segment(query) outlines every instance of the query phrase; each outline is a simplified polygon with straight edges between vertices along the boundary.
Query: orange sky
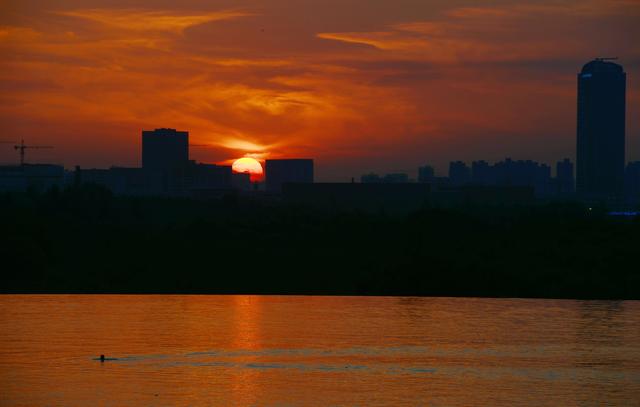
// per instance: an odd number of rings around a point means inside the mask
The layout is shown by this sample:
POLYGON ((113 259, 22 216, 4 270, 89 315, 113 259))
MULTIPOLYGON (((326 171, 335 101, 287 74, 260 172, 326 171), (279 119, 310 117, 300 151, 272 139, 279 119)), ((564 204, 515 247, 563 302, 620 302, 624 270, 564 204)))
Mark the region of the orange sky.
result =
MULTIPOLYGON (((96 167, 140 165, 140 130, 167 126, 190 131, 192 143, 210 146, 192 148, 192 158, 205 162, 222 162, 248 154, 258 157, 314 157, 319 180, 346 180, 366 172, 415 171, 418 165, 432 162, 443 176, 449 160, 501 159, 507 156, 551 162, 575 155, 576 74, 584 63, 596 56, 619 56, 628 74, 627 158, 640 160, 639 86, 640 70, 640 2, 636 0, 527 1, 421 0, 296 0, 184 1, 12 0, 0 2, 0 141, 15 141, 24 137, 27 143, 55 145, 55 149, 28 152, 27 160, 96 167)), ((14 163, 18 157, 8 144, 0 144, 0 163, 14 163)))

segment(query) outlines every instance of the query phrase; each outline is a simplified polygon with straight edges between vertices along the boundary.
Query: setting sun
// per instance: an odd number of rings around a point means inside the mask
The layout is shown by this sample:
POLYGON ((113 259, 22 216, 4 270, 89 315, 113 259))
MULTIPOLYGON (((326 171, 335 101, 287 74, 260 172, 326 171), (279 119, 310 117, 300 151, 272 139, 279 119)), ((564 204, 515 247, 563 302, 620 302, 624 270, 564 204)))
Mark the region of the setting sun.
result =
POLYGON ((262 180, 263 176, 263 170, 262 166, 259 161, 253 158, 247 157, 243 157, 233 162, 232 167, 233 172, 238 173, 249 173, 251 182, 258 182, 262 180))

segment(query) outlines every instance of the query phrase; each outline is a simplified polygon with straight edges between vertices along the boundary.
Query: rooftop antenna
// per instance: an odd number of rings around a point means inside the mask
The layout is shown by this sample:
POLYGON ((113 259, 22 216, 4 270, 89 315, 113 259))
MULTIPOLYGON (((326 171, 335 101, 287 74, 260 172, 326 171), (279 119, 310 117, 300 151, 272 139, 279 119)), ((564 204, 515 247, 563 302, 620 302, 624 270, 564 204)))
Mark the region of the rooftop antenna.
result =
POLYGON ((20 158, 20 165, 23 166, 25 165, 25 150, 28 149, 49 149, 54 147, 52 146, 46 146, 30 145, 26 145, 24 144, 24 140, 22 139, 20 144, 18 145, 14 145, 14 150, 19 150, 20 158))

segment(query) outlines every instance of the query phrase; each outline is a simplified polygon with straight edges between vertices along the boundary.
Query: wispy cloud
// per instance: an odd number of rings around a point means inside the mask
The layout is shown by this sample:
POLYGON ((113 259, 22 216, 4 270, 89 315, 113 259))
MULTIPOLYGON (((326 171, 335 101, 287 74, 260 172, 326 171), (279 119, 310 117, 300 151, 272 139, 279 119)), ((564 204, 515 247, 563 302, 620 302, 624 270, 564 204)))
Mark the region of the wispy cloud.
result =
MULTIPOLYGON (((640 33, 636 20, 640 7, 637 0, 517 0, 492 1, 456 0, 454 4, 397 0, 398 6, 379 11, 366 0, 342 2, 346 18, 338 18, 324 2, 276 1, 282 7, 258 0, 244 0, 242 9, 196 11, 177 1, 168 9, 152 9, 152 0, 140 0, 138 9, 95 8, 104 1, 86 0, 82 9, 47 11, 50 1, 32 0, 0 25, 0 119, 7 133, 28 138, 44 134, 70 165, 136 164, 139 129, 164 126, 190 130, 193 142, 211 147, 193 150, 194 159, 218 163, 251 153, 257 157, 312 156, 319 160, 375 170, 380 162, 401 157, 423 161, 460 157, 466 151, 488 158, 519 145, 533 159, 538 145, 551 139, 564 156, 574 148, 575 73, 582 63, 600 53, 620 56, 631 78, 637 77, 640 54, 635 39, 640 33)), ((630 112, 637 112, 638 92, 631 87, 629 93, 630 112)), ((630 119, 629 135, 638 135, 637 120, 630 119)), ((14 159, 13 152, 5 157, 0 150, 0 162, 14 159)))
POLYGON ((21 43, 32 42, 37 40, 41 38, 41 33, 34 29, 29 27, 13 26, 6 25, 4 26, 0 26, 0 43, 21 43))
POLYGON ((322 32, 317 34, 317 38, 367 46, 396 55, 421 60, 447 62, 484 61, 507 61, 565 56, 569 48, 575 55, 584 54, 595 45, 576 35, 566 35, 567 18, 604 18, 608 16, 625 16, 640 15, 640 3, 622 0, 606 2, 588 0, 580 2, 514 4, 501 6, 480 6, 451 8, 428 20, 403 22, 387 25, 383 30, 356 32, 322 32))
POLYGON ((445 14, 450 17, 465 18, 496 18, 530 16, 535 14, 556 16, 561 15, 585 17, 583 16, 601 17, 609 15, 636 14, 640 14, 640 8, 639 3, 635 0, 585 0, 581 1, 545 2, 522 3, 500 6, 488 6, 458 7, 450 10, 445 14))
POLYGON ((411 37, 392 31, 381 31, 379 32, 359 32, 329 33, 318 33, 317 37, 323 39, 340 41, 350 43, 366 45, 382 50, 402 50, 417 51, 425 48, 429 45, 426 39, 411 37))
POLYGON ((57 11, 56 14, 66 16, 79 18, 96 22, 104 25, 122 30, 133 31, 155 31, 179 33, 190 27, 195 26, 214 21, 227 20, 250 16, 251 14, 245 11, 231 10, 219 11, 203 13, 185 14, 178 11, 166 11, 131 9, 80 9, 82 10, 62 11, 57 11))

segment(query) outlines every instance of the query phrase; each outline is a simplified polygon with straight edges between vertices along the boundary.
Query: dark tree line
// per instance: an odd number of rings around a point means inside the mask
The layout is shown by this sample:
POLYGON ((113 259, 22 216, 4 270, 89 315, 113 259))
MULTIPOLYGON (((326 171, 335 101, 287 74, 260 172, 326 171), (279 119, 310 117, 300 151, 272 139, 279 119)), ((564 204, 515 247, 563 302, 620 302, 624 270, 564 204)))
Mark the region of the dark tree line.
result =
POLYGON ((603 209, 589 209, 575 203, 551 204, 521 207, 475 206, 448 208, 425 207, 414 213, 396 216, 383 213, 337 212, 275 204, 230 195, 216 201, 140 197, 116 197, 98 186, 86 186, 43 193, 4 193, 0 198, 2 292, 78 292, 315 294, 528 297, 640 299, 640 219, 622 221, 610 218, 603 209))

